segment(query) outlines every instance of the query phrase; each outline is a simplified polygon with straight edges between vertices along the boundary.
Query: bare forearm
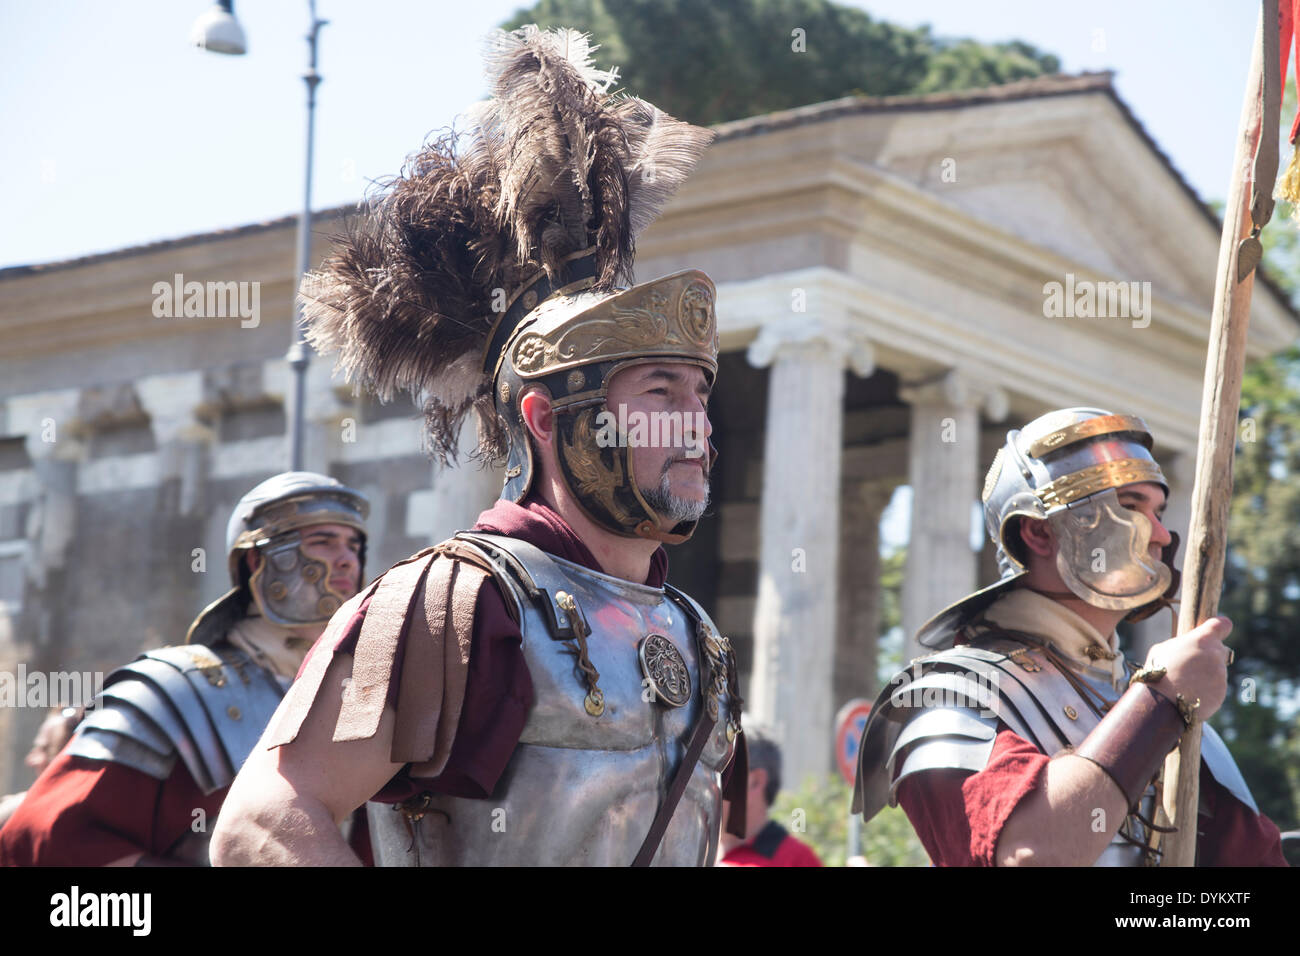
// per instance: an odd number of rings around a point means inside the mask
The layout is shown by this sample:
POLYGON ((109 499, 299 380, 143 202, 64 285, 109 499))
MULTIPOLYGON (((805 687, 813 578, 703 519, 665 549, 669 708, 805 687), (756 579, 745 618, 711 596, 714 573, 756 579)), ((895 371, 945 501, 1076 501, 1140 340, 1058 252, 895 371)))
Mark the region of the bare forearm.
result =
POLYGON ((1098 766, 1080 757, 1064 755, 1047 763, 1044 787, 1034 790, 1022 800, 1005 823, 997 845, 997 858, 999 866, 1090 866, 1098 859, 1126 816, 1125 799, 1116 783, 1098 766))
POLYGON ((327 809, 317 801, 293 793, 274 801, 243 807, 224 806, 213 836, 212 859, 216 866, 361 866, 360 861, 348 846, 338 826, 327 809))

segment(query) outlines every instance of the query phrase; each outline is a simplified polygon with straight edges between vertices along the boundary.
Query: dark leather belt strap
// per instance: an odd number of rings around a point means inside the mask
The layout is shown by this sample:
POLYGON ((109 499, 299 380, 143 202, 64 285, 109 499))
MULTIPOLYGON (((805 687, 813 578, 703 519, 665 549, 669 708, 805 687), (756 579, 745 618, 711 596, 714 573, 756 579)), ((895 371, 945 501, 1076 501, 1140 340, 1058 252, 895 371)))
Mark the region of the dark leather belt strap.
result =
POLYGON ((652 825, 633 863, 633 867, 648 867, 657 850, 668 825, 716 723, 709 715, 707 708, 701 708, 701 716, 697 723, 686 753, 652 825))

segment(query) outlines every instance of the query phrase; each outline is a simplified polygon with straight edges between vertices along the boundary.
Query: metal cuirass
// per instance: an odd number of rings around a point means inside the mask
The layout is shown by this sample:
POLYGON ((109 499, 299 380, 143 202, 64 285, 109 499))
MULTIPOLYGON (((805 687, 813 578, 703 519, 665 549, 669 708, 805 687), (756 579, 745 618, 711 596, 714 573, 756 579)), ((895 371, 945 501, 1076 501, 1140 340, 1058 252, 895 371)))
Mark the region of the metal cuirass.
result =
POLYGON ((499 570, 494 576, 520 616, 523 652, 534 688, 534 701, 517 746, 491 797, 476 800, 433 793, 421 802, 419 815, 381 803, 368 804, 376 865, 403 866, 589 865, 626 866, 634 859, 669 788, 702 711, 715 704, 718 718, 653 860, 653 865, 705 865, 713 858, 721 827, 721 776, 734 748, 725 664, 716 651, 727 646, 700 607, 680 592, 634 584, 563 560, 512 537, 466 533, 457 537, 481 549, 499 570), (587 656, 598 677, 592 690, 589 670, 579 666, 580 642, 556 637, 584 617, 587 656))
MULTIPOLYGON (((1102 713, 1123 694, 1127 681, 1117 688, 1039 646, 1004 636, 984 635, 969 645, 957 646, 917 660, 892 680, 876 701, 861 741, 854 809, 869 819, 886 804, 897 805, 897 788, 905 777, 927 770, 950 769, 979 772, 988 764, 1000 722, 1050 757, 1079 745, 1101 720, 1102 713)), ((1154 818, 1155 788, 1151 785, 1094 866, 1141 866, 1148 862, 1149 822, 1154 818)), ((1256 805, 1224 743, 1209 725, 1203 725, 1202 759, 1216 781, 1253 810, 1256 805)), ((1129 662, 1126 677, 1136 668, 1129 662)))

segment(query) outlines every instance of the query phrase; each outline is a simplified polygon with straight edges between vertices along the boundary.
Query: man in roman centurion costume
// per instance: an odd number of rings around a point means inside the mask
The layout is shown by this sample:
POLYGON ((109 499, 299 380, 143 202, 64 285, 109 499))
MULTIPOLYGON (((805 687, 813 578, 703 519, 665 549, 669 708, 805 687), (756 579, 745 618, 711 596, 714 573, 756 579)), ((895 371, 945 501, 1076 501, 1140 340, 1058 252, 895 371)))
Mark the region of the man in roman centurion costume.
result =
MULTIPOLYGON (((1144 865, 1158 860, 1160 831, 1153 823, 1160 769, 1191 719, 1210 717, 1225 698, 1230 622, 1220 617, 1153 647, 1141 669, 1120 655, 1115 628, 1123 620, 1140 620, 1169 605, 1179 582, 1173 563, 1178 541, 1161 523, 1169 487, 1150 450, 1154 439, 1141 419, 1090 408, 1073 408, 1049 413, 1010 433, 988 472, 983 493, 985 517, 1002 573, 1000 581, 952 605, 923 626, 917 638, 939 652, 915 661, 881 693, 863 734, 854 807, 868 820, 886 804, 902 805, 932 860, 939 865, 1144 865)), ((1199 865, 1284 865, 1277 828, 1257 807, 1223 740, 1206 724, 1202 747, 1199 865)))
POLYGON ((0 833, 0 865, 207 865, 208 840, 229 787, 331 615, 359 590, 363 573, 367 499, 326 475, 290 471, 261 482, 239 501, 228 523, 226 546, 231 589, 201 612, 190 627, 185 644, 153 650, 111 674, 67 745, 44 772, 0 833))
POLYGON ((740 703, 731 648, 696 601, 667 584, 665 544, 687 540, 705 508, 713 454, 706 405, 718 366, 714 286, 703 272, 688 271, 630 287, 633 242, 695 163, 712 134, 673 119, 644 101, 606 93, 615 75, 593 70, 585 37, 572 31, 527 28, 491 39, 488 76, 492 95, 463 139, 449 135, 426 147, 353 225, 325 266, 305 286, 310 337, 323 350, 338 349, 347 371, 383 398, 403 387, 423 395, 434 450, 453 456, 466 413, 477 411, 481 454, 507 461, 502 497, 472 528, 393 567, 337 613, 237 782, 218 824, 213 855, 220 864, 354 863, 335 824, 370 798, 371 835, 379 865, 597 864, 701 865, 714 858, 724 791, 746 773, 724 775, 738 746, 740 703), (657 442, 638 421, 679 425, 657 442))

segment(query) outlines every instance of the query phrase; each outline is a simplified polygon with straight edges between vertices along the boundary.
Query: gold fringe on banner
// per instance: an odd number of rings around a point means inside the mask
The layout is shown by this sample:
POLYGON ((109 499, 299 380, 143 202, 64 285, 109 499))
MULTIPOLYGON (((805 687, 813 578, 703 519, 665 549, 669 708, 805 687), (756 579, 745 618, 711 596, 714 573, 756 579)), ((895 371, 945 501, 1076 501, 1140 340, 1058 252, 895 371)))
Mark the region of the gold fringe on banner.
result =
POLYGON ((1279 178, 1277 182, 1274 194, 1275 199, 1286 201, 1292 204, 1290 219, 1300 225, 1300 146, 1296 146, 1293 150, 1289 163, 1279 178))

